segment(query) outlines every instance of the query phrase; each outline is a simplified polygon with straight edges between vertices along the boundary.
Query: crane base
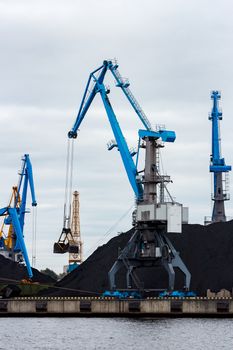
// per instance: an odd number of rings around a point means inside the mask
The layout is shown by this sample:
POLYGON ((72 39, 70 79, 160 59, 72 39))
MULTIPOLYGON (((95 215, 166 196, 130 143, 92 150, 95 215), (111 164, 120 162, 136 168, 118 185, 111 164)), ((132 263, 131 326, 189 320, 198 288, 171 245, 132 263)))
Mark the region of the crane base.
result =
POLYGON ((135 287, 140 291, 144 290, 144 286, 137 276, 135 270, 142 267, 152 267, 161 266, 168 272, 168 286, 167 290, 170 291, 174 290, 175 284, 175 272, 174 268, 178 268, 182 271, 184 278, 184 285, 183 283, 184 290, 189 290, 190 285, 191 275, 178 253, 165 233, 165 227, 157 225, 149 227, 146 225, 140 225, 135 228, 135 232, 125 247, 121 252, 108 274, 109 278, 110 290, 114 290, 118 289, 116 283, 116 274, 122 267, 126 268, 126 282, 128 290, 135 287))

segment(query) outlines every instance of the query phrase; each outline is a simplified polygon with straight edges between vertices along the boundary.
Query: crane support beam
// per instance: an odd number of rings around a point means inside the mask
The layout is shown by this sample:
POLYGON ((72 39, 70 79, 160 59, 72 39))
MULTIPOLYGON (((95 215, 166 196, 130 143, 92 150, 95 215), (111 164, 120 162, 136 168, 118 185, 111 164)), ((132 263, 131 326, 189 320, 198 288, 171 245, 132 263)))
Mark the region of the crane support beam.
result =
POLYGON ((102 66, 92 72, 89 77, 84 93, 78 113, 74 124, 71 130, 69 131, 68 136, 70 138, 76 138, 78 129, 82 122, 93 100, 95 96, 98 91, 97 86, 97 82, 102 83, 107 70, 105 66, 103 64, 102 66), (95 73, 99 72, 100 71, 101 71, 99 77, 97 78, 95 77, 95 73), (94 86, 90 88, 91 83, 93 78, 94 82, 94 86))
POLYGON ((28 181, 29 183, 31 195, 32 201, 32 206, 37 206, 37 203, 35 194, 34 181, 33 176, 32 165, 28 154, 25 154, 26 163, 25 176, 25 181, 28 181))
POLYGON ((143 195, 143 188, 141 183, 138 183, 136 179, 137 171, 135 164, 133 160, 125 139, 123 135, 120 127, 107 95, 103 84, 99 85, 99 89, 104 106, 111 126, 118 148, 119 149, 124 166, 130 183, 138 200, 141 200, 143 195))
POLYGON ((18 197, 20 192, 22 181, 23 183, 23 187, 21 199, 21 204, 19 208, 19 220, 21 227, 22 232, 23 230, 25 218, 27 196, 28 184, 30 189, 32 201, 32 206, 37 206, 37 201, 36 201, 34 184, 32 167, 30 159, 28 154, 25 154, 23 158, 22 159, 23 164, 20 175, 20 179, 19 181, 20 185, 18 188, 18 197))
POLYGON ((147 130, 152 130, 152 128, 151 124, 136 99, 132 93, 129 88, 129 81, 122 78, 118 70, 118 65, 116 64, 114 65, 112 61, 104 61, 113 75, 116 80, 116 86, 121 88, 128 100, 140 119, 143 124, 147 130))
POLYGON ((138 133, 140 138, 143 139, 146 137, 148 137, 152 138, 156 140, 160 139, 164 142, 174 142, 176 138, 176 135, 174 131, 163 130, 155 131, 142 130, 140 129, 138 133))
POLYGON ((24 257, 25 262, 29 278, 32 278, 33 276, 33 275, 29 259, 25 243, 23 235, 23 232, 21 228, 20 222, 18 217, 17 212, 15 208, 9 208, 8 211, 12 219, 12 223, 14 228, 14 231, 17 237, 17 241, 21 251, 24 257))

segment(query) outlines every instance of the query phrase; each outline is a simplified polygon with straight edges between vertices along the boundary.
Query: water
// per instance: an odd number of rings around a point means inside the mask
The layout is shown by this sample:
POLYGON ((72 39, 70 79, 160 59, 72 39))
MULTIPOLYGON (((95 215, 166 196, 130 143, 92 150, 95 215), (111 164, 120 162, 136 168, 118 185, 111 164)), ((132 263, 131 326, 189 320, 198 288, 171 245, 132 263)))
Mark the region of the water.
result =
POLYGON ((113 319, 109 318, 1 318, 0 337, 0 349, 19 350, 45 350, 49 349, 54 350, 102 350, 106 349, 113 350, 137 349, 144 350, 177 350, 195 350, 232 349, 233 345, 233 320, 229 319, 123 319, 117 318, 113 319))

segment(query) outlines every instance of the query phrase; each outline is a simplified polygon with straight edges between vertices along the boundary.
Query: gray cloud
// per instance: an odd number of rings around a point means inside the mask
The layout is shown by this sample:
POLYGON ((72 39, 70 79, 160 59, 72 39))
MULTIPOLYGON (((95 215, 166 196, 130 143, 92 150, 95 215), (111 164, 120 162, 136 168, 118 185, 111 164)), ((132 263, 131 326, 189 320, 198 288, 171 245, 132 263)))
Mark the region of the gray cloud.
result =
MULTIPOLYGON (((225 0, 221 2, 207 0, 191 2, 183 0, 145 1, 132 0, 115 2, 103 0, 73 1, 69 0, 31 1, 1 1, 0 2, 0 40, 1 44, 0 69, 1 161, 0 204, 4 207, 9 199, 10 189, 17 181, 17 172, 20 167, 21 154, 30 153, 33 166, 38 202, 37 264, 39 268, 49 266, 59 271, 68 258, 51 254, 53 242, 57 239, 62 227, 67 133, 74 122, 88 76, 91 71, 102 64, 103 59, 118 57, 121 74, 130 79, 131 89, 142 106, 152 124, 165 124, 168 129, 176 131, 177 139, 174 144, 166 145, 162 155, 165 171, 172 176, 173 183, 168 187, 177 200, 189 206, 191 222, 203 222, 203 217, 210 214, 210 177, 208 170, 211 135, 211 124, 208 120, 208 113, 211 109, 210 93, 211 89, 220 89, 222 93, 223 121, 221 125, 223 139, 222 148, 227 163, 232 164, 231 140, 232 114, 231 97, 233 92, 231 63, 233 59, 232 38, 232 2, 225 0)), ((113 136, 99 95, 95 101, 84 121, 75 144, 74 187, 80 191, 81 207, 81 225, 86 253, 100 238, 132 205, 134 197, 117 151, 107 152, 106 144, 113 136)), ((137 144, 137 130, 141 126, 129 105, 115 87, 110 77, 105 80, 111 85, 110 98, 130 147, 137 144)), ((25 236, 30 250, 31 238, 31 216, 27 215, 25 236)), ((111 234, 130 227, 131 219, 129 215, 111 234)), ((232 207, 228 202, 227 214, 233 216, 232 207)))

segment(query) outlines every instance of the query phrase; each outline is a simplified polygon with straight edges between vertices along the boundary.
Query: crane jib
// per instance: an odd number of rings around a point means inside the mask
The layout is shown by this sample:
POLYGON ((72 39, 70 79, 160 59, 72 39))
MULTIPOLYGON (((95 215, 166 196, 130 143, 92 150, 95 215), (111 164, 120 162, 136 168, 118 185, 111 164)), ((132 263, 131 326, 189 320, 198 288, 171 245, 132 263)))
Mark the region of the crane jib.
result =
POLYGON ((174 142, 176 136, 173 131, 161 130, 157 132, 153 131, 150 123, 143 110, 129 88, 129 81, 123 78, 118 70, 118 64, 110 60, 104 60, 103 65, 90 73, 81 102, 78 114, 72 128, 68 133, 68 138, 76 138, 78 130, 93 100, 97 93, 100 93, 116 142, 119 151, 130 183, 137 199, 140 200, 143 194, 143 187, 142 183, 139 179, 137 168, 131 156, 138 152, 130 152, 129 148, 124 137, 108 97, 107 95, 109 91, 104 85, 104 81, 107 71, 111 72, 116 81, 116 86, 120 87, 132 107, 141 121, 146 130, 140 130, 139 137, 144 138, 147 132, 150 132, 150 137, 154 137, 156 139, 160 139, 165 142, 174 142))

